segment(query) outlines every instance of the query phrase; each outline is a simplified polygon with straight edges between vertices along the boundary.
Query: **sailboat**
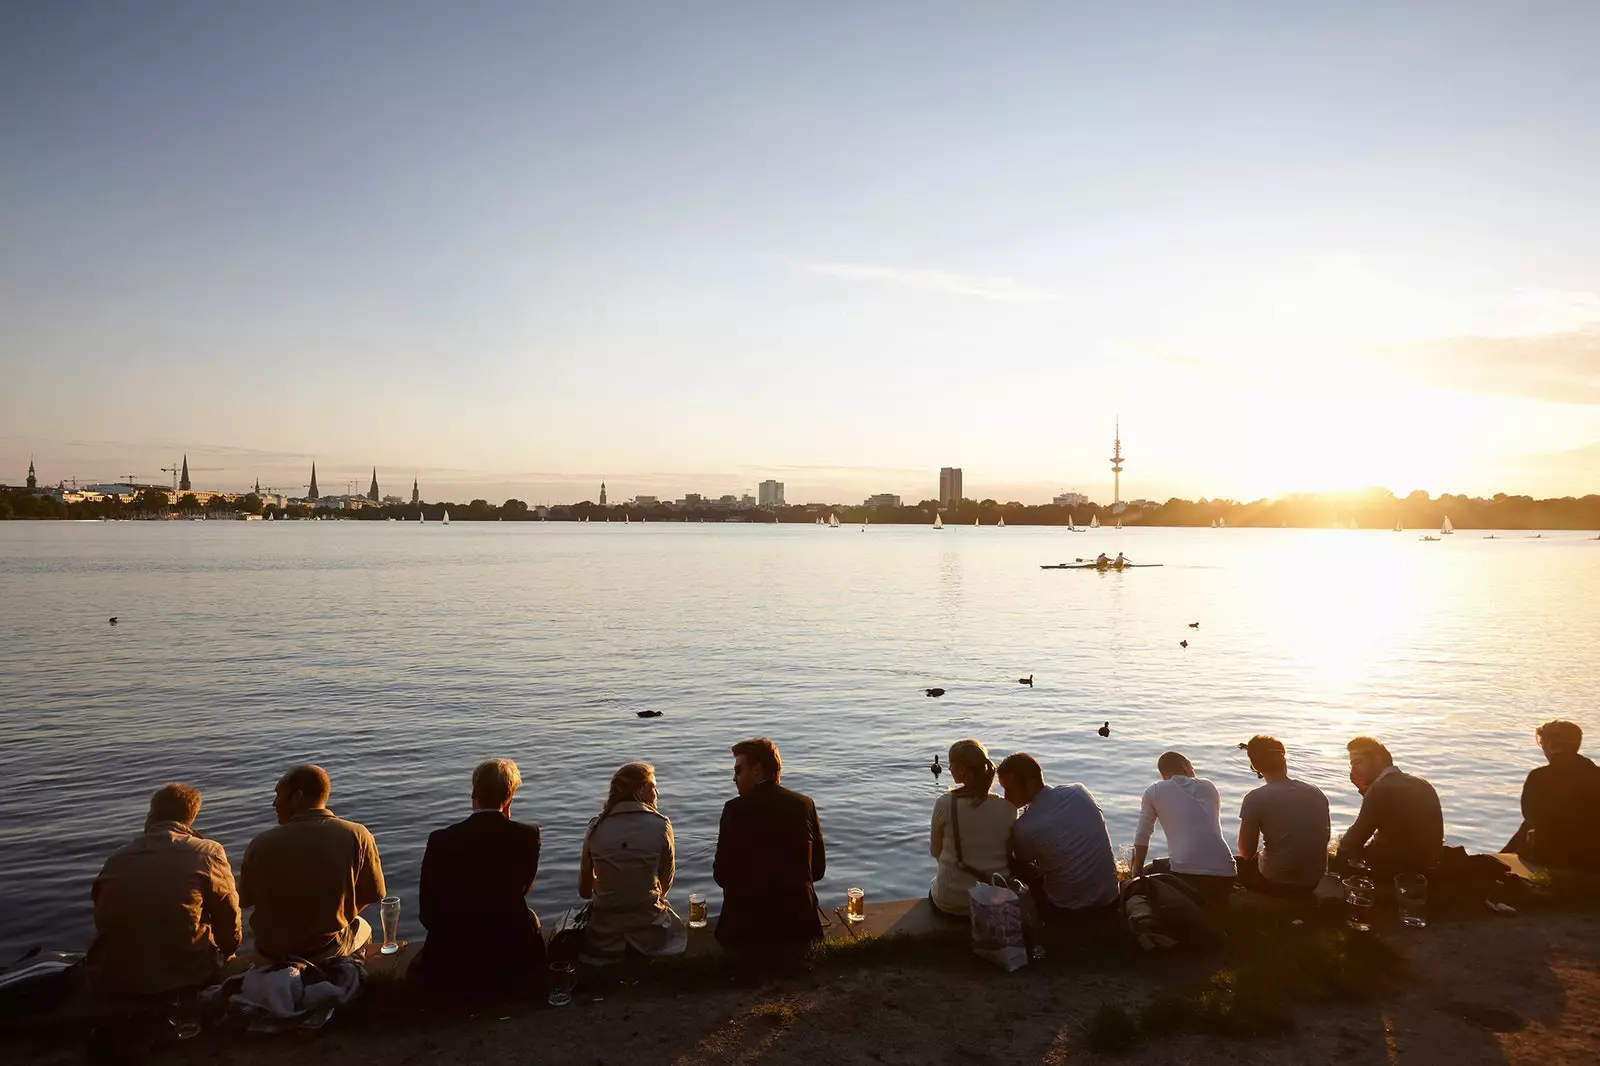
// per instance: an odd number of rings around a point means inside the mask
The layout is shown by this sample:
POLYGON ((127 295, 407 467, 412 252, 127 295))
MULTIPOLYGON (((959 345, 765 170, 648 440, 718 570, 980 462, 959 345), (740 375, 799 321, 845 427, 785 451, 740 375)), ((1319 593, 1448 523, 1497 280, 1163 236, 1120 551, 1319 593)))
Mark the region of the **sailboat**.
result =
POLYGON ((938 530, 943 528, 942 516, 936 514, 933 526, 934 529, 938 530))
POLYGON ((815 521, 815 524, 819 525, 819 526, 824 524, 822 517, 818 516, 815 521))
POLYGON ((425 522, 425 515, 419 510, 419 514, 418 519, 419 523, 425 522))
POLYGON ((632 520, 629 515, 625 513, 624 518, 624 523, 627 524, 632 520))
POLYGON ((450 518, 449 515, 448 510, 444 510, 442 517, 442 524, 447 526, 450 522, 450 518))
POLYGON ((1122 523, 1119 517, 1116 521, 1114 528, 1118 530, 1122 529, 1122 523))
POLYGON ((1005 525, 1004 520, 1002 515, 999 519, 997 523, 997 527, 1004 527, 1005 525))
POLYGON ((1450 535, 1454 533, 1453 525, 1447 515, 1443 519, 1442 527, 1440 531, 1441 535, 1450 535))
POLYGON ((1218 521, 1215 519, 1213 519, 1210 525, 1211 528, 1218 528, 1218 521))
POLYGON ((829 518, 827 523, 830 528, 839 528, 840 523, 835 513, 830 512, 829 518))
POLYGON ((975 518, 974 522, 974 526, 977 527, 981 525, 981 522, 979 518, 975 518))
POLYGON ((1403 527, 1401 519, 1397 518, 1397 519, 1393 528, 1393 531, 1398 532, 1403 532, 1403 527))
POLYGON ((1218 521, 1218 528, 1226 528, 1225 519, 1219 518, 1218 521))
POLYGON ((1089 527, 1092 529, 1099 528, 1098 517, 1097 515, 1092 515, 1089 527))

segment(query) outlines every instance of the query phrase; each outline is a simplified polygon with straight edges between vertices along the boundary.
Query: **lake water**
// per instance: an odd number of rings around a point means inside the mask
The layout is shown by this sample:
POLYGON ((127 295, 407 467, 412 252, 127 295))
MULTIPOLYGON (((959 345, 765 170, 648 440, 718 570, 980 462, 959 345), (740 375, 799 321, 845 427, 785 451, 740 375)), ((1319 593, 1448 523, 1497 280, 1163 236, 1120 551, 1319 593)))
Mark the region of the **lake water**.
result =
POLYGON ((198 825, 238 862, 250 837, 273 824, 271 787, 291 763, 317 761, 333 776, 332 808, 375 832, 390 889, 406 899, 403 934, 415 938, 416 881, 427 833, 468 813, 470 769, 486 756, 515 758, 526 780, 512 813, 543 825, 544 849, 533 903, 546 915, 575 902, 581 834, 620 762, 646 758, 658 767, 662 808, 677 826, 680 914, 690 889, 708 890, 719 808, 732 793, 730 743, 755 734, 774 737, 785 759, 784 783, 816 797, 829 849, 825 904, 860 884, 871 901, 926 892, 932 756, 963 736, 1038 756, 1050 782, 1084 781, 1099 798, 1117 842, 1129 842, 1159 752, 1179 748, 1221 789, 1230 836, 1242 794, 1256 782, 1237 743, 1262 730, 1287 741, 1292 771, 1329 792, 1337 831, 1354 816, 1343 741, 1371 732, 1440 790, 1450 842, 1498 849, 1517 827, 1520 783, 1540 757, 1531 733, 1538 721, 1563 716, 1590 726, 1600 679, 1600 544, 1581 535, 1461 534, 1433 544, 1390 531, 951 529, 685 524, 9 523, 0 535, 0 957, 30 945, 87 946, 90 884, 106 854, 140 830, 149 792, 168 779, 188 781, 206 794, 198 825), (1038 566, 1103 551, 1165 566, 1116 574, 1040 570, 1038 566))

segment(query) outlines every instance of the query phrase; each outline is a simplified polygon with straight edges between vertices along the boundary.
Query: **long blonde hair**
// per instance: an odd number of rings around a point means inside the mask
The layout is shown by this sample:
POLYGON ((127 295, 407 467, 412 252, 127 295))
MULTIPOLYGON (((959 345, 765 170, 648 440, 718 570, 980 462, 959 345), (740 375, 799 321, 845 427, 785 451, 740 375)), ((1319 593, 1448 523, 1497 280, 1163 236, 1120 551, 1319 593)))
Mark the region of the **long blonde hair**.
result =
POLYGON ((968 738, 957 741, 948 749, 948 761, 954 777, 958 767, 965 782, 952 791, 954 795, 969 798, 976 807, 989 798, 996 771, 984 746, 977 740, 968 738))

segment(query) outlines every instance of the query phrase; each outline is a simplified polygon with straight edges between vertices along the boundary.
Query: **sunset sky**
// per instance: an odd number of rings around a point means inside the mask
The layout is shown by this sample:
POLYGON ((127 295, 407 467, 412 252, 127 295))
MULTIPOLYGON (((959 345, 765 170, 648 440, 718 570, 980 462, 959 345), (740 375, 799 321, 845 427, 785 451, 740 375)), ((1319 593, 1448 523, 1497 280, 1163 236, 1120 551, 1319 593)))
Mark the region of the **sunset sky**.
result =
POLYGON ((1066 488, 1109 500, 1113 419, 1122 417, 1125 497, 1255 496, 1361 486, 1546 496, 1600 492, 1599 3, 1160 4, 982 3, 13 3, 0 9, 0 482, 20 483, 31 453, 46 481, 145 476, 186 452, 201 487, 302 486, 313 454, 325 492, 377 470, 387 492, 422 477, 425 497, 564 501, 610 495, 750 492, 763 477, 785 480, 790 501, 935 496, 940 465, 964 467, 967 495, 1039 502, 1066 488))

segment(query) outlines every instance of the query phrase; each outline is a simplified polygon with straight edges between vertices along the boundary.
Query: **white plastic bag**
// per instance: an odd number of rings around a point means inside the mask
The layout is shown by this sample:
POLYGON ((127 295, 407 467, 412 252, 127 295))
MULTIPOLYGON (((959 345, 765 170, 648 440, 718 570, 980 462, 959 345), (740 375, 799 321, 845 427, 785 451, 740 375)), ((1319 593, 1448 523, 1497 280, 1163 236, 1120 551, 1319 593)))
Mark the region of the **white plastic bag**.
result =
POLYGON ((978 955, 1010 972, 1025 966, 1029 959, 1024 933, 1024 919, 1019 895, 1006 885, 1003 878, 996 874, 992 884, 978 883, 969 888, 970 924, 973 950, 978 955))

